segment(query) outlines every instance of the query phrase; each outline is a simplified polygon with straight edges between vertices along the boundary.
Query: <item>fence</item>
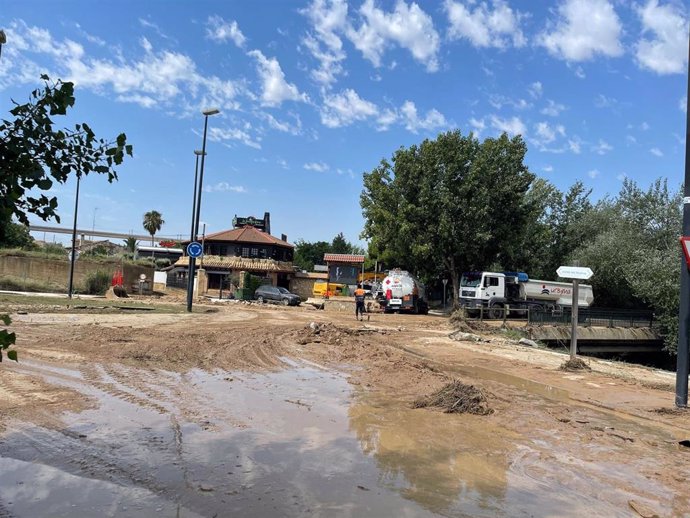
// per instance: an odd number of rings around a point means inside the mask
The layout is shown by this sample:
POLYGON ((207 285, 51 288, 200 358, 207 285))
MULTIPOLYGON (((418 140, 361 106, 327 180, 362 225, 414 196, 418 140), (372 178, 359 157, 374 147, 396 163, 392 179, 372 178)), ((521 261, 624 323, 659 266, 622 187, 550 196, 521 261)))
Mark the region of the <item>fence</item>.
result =
MULTIPOLYGON (((598 308, 581 309, 578 312, 578 325, 583 326, 641 328, 650 328, 655 326, 654 313, 649 310, 633 310, 598 308)), ((570 325, 572 321, 572 315, 571 308, 564 308, 559 312, 530 311, 528 315, 528 320, 529 324, 538 325, 570 325)))

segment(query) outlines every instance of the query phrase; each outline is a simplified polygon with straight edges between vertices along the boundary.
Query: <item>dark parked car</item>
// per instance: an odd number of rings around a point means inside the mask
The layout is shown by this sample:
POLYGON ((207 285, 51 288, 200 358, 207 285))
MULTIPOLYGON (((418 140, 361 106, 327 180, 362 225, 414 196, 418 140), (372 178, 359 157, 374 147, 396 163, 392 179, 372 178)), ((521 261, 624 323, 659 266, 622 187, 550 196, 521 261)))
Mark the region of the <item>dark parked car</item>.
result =
POLYGON ((301 301, 300 297, 298 295, 291 293, 286 289, 281 287, 276 287, 268 285, 258 287, 254 294, 255 299, 259 302, 269 301, 278 302, 284 305, 299 305, 301 301))

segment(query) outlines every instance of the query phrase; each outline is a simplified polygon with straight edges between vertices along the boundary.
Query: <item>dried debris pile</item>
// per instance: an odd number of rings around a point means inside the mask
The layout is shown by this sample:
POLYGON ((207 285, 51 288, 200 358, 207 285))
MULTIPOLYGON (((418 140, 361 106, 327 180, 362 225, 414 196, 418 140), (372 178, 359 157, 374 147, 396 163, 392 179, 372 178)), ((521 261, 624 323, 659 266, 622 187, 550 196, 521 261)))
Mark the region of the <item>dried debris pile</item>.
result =
POLYGON ((581 370, 591 371, 590 367, 585 361, 580 358, 571 358, 566 361, 560 366, 560 370, 569 371, 583 371, 581 370))
POLYGON ((487 415, 493 413, 493 409, 489 407, 487 398, 484 391, 472 385, 466 384, 458 380, 454 380, 432 394, 418 399, 413 404, 413 408, 435 407, 440 408, 446 413, 469 413, 479 415, 487 415))

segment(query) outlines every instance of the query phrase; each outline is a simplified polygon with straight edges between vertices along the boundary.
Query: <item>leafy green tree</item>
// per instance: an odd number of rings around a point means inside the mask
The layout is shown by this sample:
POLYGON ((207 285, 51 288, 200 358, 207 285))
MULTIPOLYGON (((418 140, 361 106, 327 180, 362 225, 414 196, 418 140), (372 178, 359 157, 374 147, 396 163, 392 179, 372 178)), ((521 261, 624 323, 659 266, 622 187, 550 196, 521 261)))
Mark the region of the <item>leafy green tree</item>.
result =
POLYGON ((143 221, 143 226, 147 232, 151 235, 151 241, 152 247, 154 244, 154 237, 156 232, 160 231, 161 227, 165 222, 162 217, 162 215, 158 211, 152 210, 144 214, 143 221))
POLYGON ((315 264, 323 264, 324 254, 331 252, 331 244, 325 241, 309 242, 299 238, 296 242, 295 251, 293 262, 295 266, 307 271, 312 271, 315 264))
POLYGON ((35 191, 48 191, 56 183, 65 183, 71 175, 84 176, 92 173, 105 174, 110 182, 118 178, 114 166, 121 164, 125 155, 132 155, 132 146, 127 144, 124 132, 113 141, 98 139, 87 123, 76 124, 73 128, 55 129, 53 119, 57 116, 64 116, 75 101, 73 82, 51 82, 48 76, 42 74, 43 86, 34 90, 26 104, 15 103, 10 112, 14 119, 0 121, 0 242, 4 242, 9 224, 14 216, 22 224, 28 224, 28 214, 35 214, 45 221, 52 218, 61 221, 57 213, 58 199, 45 194, 35 195, 35 191))
POLYGON ((352 250, 352 246, 345 238, 342 232, 340 232, 333 238, 330 249, 330 253, 343 254, 350 254, 352 250))
POLYGON ((460 273, 465 270, 482 269, 497 261, 511 261, 505 246, 526 223, 530 212, 525 197, 535 177, 524 164, 526 145, 520 136, 509 138, 506 134, 479 142, 473 135, 463 136, 458 130, 439 134, 435 140, 426 140, 419 145, 399 149, 393 154, 392 163, 382 160, 379 166, 365 175, 361 204, 365 221, 363 236, 370 239, 373 247, 397 259, 398 264, 411 270, 426 279, 437 277, 441 271, 448 272, 452 279, 454 293, 458 293, 460 273))
POLYGON ((583 265, 591 267, 595 273, 592 281, 597 305, 616 307, 649 307, 654 309, 664 335, 667 351, 675 352, 677 345, 681 251, 677 241, 682 229, 682 189, 670 191, 666 181, 658 179, 645 192, 633 180, 626 180, 617 198, 600 202, 584 221, 590 232, 598 232, 592 242, 576 250, 573 256, 583 265))
POLYGON ((28 227, 24 225, 11 222, 7 222, 4 231, 0 231, 0 240, 0 248, 16 248, 31 249, 35 248, 35 243, 33 238, 30 234, 28 227))

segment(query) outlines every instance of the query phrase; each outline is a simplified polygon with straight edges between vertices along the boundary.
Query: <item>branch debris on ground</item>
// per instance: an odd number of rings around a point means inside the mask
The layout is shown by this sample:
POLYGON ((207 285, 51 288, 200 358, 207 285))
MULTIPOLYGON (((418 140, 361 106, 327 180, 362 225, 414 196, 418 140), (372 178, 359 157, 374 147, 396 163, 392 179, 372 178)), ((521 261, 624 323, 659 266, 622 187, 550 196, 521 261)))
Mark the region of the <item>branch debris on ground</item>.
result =
POLYGON ((445 413, 469 413, 479 415, 487 415, 495 412, 489 407, 487 398, 484 392, 480 389, 472 385, 465 384, 458 380, 454 380, 430 395, 417 399, 413 404, 413 408, 435 407, 442 408, 445 413))
POLYGON ((560 366, 560 370, 569 371, 580 371, 582 370, 591 371, 590 366, 583 360, 579 358, 571 358, 565 362, 560 366))

